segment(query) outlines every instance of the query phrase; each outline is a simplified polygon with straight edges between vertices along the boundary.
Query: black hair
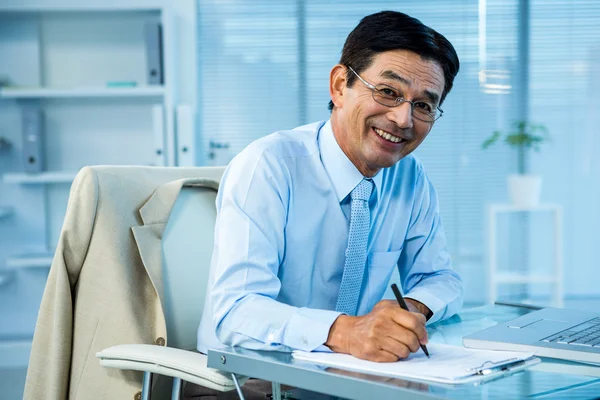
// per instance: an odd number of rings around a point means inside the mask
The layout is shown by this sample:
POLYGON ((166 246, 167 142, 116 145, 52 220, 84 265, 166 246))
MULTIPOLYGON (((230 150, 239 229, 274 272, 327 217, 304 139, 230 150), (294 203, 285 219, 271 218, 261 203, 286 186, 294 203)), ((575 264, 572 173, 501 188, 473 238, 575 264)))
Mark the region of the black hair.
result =
MULTIPOLYGON (((417 19, 400 12, 392 11, 384 11, 364 17, 348 36, 345 42, 339 64, 352 67, 359 74, 370 66, 376 54, 394 50, 406 50, 414 52, 425 59, 437 62, 441 67, 444 74, 445 86, 440 101, 440 106, 453 86, 454 79, 459 70, 459 58, 452 44, 443 36, 417 19)), ((356 80, 355 75, 348 69, 347 74, 347 86, 351 87, 356 80)), ((333 110, 334 104, 330 100, 329 105, 329 111, 333 110)))

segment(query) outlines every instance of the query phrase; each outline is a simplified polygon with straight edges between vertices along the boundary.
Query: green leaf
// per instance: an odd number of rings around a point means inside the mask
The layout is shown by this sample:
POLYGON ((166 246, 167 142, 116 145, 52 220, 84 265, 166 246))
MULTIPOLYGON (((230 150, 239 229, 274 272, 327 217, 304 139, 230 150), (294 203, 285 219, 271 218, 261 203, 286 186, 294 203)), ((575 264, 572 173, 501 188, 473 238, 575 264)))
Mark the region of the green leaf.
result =
POLYGON ((492 145, 500 138, 501 134, 499 131, 495 131, 492 135, 492 136, 487 139, 483 142, 482 147, 484 149, 486 149, 492 145))
POLYGON ((517 120, 512 123, 512 128, 510 132, 503 133, 495 130, 491 137, 485 140, 482 145, 482 149, 486 149, 503 137, 504 142, 511 147, 518 149, 532 149, 539 151, 541 144, 550 140, 550 136, 548 130, 544 125, 540 124, 531 123, 524 120, 517 120))

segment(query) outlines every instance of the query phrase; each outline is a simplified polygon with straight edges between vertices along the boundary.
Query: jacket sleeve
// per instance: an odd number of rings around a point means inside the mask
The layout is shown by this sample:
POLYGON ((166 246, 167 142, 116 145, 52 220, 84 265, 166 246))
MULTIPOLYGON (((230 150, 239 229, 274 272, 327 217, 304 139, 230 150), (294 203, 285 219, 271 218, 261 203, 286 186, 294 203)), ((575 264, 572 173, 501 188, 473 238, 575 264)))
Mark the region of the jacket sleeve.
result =
POLYGON ((93 169, 85 167, 78 173, 72 185, 64 222, 43 295, 35 328, 25 386, 24 400, 57 399, 68 399, 71 362, 71 350, 73 334, 73 294, 89 245, 96 215, 98 200, 98 191, 97 178, 93 169))

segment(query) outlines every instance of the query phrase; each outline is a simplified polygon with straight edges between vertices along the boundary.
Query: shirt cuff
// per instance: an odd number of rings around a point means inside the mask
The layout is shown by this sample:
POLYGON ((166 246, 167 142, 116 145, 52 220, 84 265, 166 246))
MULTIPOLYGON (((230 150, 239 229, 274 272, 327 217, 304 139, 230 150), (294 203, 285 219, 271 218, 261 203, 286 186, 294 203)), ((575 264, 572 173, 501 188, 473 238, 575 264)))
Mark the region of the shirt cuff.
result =
POLYGON ((423 290, 413 290, 408 293, 403 297, 410 298, 420 302, 426 306, 431 310, 433 314, 426 324, 429 325, 440 320, 443 316, 445 312, 446 307, 446 303, 428 292, 423 290))
POLYGON ((333 311, 303 308, 300 308, 291 318, 284 334, 284 343, 293 348, 309 352, 317 349, 326 342, 328 337, 331 326, 341 313, 333 311))

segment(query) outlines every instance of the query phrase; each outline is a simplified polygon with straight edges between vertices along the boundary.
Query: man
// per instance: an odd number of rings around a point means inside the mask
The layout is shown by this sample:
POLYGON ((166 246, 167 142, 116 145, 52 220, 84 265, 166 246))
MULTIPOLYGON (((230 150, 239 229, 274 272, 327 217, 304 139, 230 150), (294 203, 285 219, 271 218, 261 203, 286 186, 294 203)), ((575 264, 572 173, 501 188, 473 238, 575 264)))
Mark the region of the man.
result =
POLYGON ((442 112, 439 108, 451 88, 460 63, 453 47, 442 35, 405 14, 387 11, 365 17, 347 38, 340 61, 330 72, 331 120, 275 133, 253 142, 232 161, 225 172, 217 200, 218 211, 209 292, 198 335, 198 349, 203 352, 223 344, 266 350, 321 350, 347 353, 363 359, 384 362, 406 358, 428 340, 424 324, 452 316, 462 304, 462 284, 459 276, 453 271, 440 218, 437 196, 420 163, 410 154, 421 144, 442 112), (411 312, 401 310, 396 301, 382 300, 394 269, 399 268, 402 287, 411 312))

